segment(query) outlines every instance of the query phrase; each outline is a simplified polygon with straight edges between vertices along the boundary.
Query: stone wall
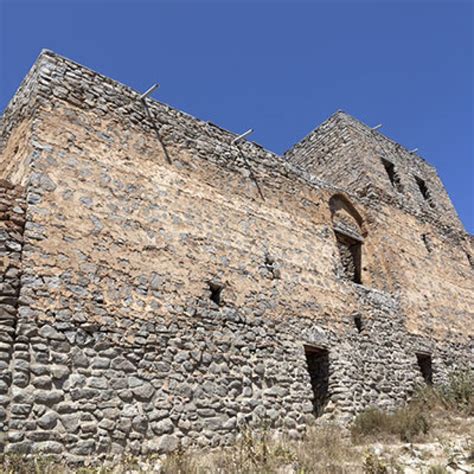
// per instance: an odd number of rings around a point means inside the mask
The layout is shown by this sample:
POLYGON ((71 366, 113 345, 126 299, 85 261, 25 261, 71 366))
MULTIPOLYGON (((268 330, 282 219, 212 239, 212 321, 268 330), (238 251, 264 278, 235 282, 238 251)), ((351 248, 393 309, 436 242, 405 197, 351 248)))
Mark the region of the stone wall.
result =
MULTIPOLYGON (((54 453, 79 462, 86 457, 169 452, 179 446, 225 444, 231 442, 241 426, 266 423, 297 438, 314 419, 312 387, 304 347, 328 350, 329 368, 327 402, 321 417, 347 421, 370 404, 391 408, 406 401, 417 383, 423 383, 416 353, 432 354, 434 383, 445 382, 450 371, 472 365, 472 270, 462 246, 467 238, 463 230, 386 199, 341 188, 315 177, 305 163, 292 163, 252 143, 230 144, 235 135, 149 99, 143 105, 135 91, 50 52, 42 53, 29 79, 35 83, 35 109, 23 116, 8 108, 16 123, 9 127, 1 157, 3 177, 24 185, 27 205, 20 294, 14 338, 19 344, 8 350, 12 385, 3 400, 8 418, 5 451, 54 453), (345 279, 334 230, 341 225, 362 240, 362 285, 345 279), (350 204, 330 208, 335 196, 350 204), (428 234, 433 248, 429 253, 422 236, 428 234), (22 154, 15 153, 14 141, 23 144, 22 154)), ((342 158, 338 126, 328 125, 320 140, 342 158)), ((348 147, 360 146, 348 137, 348 147)))
POLYGON ((25 210, 26 206, 22 188, 14 187, 3 180, 0 184, 0 258, 1 272, 0 295, 0 452, 4 450, 5 436, 11 422, 15 422, 17 406, 11 404, 12 398, 11 383, 21 385, 23 378, 23 370, 28 361, 28 340, 18 337, 18 299, 20 286, 22 249, 23 245, 23 233, 25 222, 25 210), (16 356, 14 360, 12 356, 14 352, 16 356))

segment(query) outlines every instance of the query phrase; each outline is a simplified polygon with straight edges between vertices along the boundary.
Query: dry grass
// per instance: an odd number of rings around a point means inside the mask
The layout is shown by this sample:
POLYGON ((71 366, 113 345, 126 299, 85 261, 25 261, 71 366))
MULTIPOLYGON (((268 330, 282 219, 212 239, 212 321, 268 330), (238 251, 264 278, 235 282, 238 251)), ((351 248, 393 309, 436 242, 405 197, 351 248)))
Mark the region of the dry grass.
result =
POLYGON ((10 454, 8 455, 0 455, 0 474, 61 474, 67 472, 67 467, 63 464, 60 463, 49 457, 42 457, 40 456, 32 458, 26 458, 25 456, 18 454, 10 454))
POLYGON ((353 449, 350 440, 348 436, 342 437, 341 428, 335 425, 329 425, 322 428, 313 428, 309 430, 304 440, 297 445, 296 452, 300 468, 303 473, 315 472, 340 474, 360 472, 361 455, 353 449))
POLYGON ((392 441, 396 439, 405 442, 422 441, 429 432, 438 432, 449 429, 449 431, 456 430, 456 426, 462 430, 464 429, 462 419, 474 415, 474 378, 471 372, 458 372, 451 374, 448 384, 436 387, 427 386, 419 388, 412 399, 406 406, 391 413, 384 412, 375 408, 369 408, 356 417, 351 428, 352 437, 354 442, 359 443, 374 441, 392 441))
POLYGON ((426 410, 432 412, 444 412, 457 415, 470 416, 474 416, 474 377, 473 373, 469 371, 463 372, 454 372, 449 378, 448 384, 435 387, 426 387, 418 390, 412 403, 417 404, 426 410))
POLYGON ((281 472, 287 469, 291 472, 295 472, 303 474, 315 473, 328 474, 350 474, 359 472, 353 461, 360 456, 352 450, 348 439, 342 439, 340 428, 331 425, 320 428, 311 428, 302 441, 290 441, 284 438, 272 439, 268 431, 263 430, 258 433, 245 431, 240 439, 234 446, 216 451, 210 451, 206 453, 178 453, 167 458, 163 465, 163 474, 192 474, 213 473, 254 474, 258 473, 267 474, 281 472))
POLYGON ((358 415, 354 421, 351 431, 354 442, 359 443, 371 441, 393 441, 394 438, 404 442, 411 442, 417 440, 421 440, 423 435, 427 434, 430 428, 430 424, 426 415, 418 406, 409 406, 390 413, 384 412, 375 408, 371 408, 358 415))
POLYGON ((379 458, 378 456, 373 453, 369 451, 366 454, 363 465, 363 474, 403 474, 403 469, 398 465, 396 461, 391 458, 387 460, 379 458))
POLYGON ((437 465, 435 466, 431 466, 428 471, 427 474, 447 474, 450 472, 443 466, 437 465))

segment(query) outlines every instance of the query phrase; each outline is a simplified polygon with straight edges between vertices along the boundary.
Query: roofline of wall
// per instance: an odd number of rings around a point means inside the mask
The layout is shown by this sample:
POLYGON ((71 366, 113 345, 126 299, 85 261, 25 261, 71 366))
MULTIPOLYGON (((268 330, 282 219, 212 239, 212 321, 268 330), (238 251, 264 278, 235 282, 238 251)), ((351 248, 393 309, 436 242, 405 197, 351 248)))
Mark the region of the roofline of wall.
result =
MULTIPOLYGON (((23 99, 25 89, 33 90, 28 110, 32 109, 36 106, 37 96, 40 91, 34 88, 41 88, 41 69, 47 67, 51 60, 60 60, 81 70, 86 71, 95 76, 105 83, 118 87, 128 94, 135 96, 138 101, 142 93, 129 86, 96 71, 77 62, 48 49, 42 49, 40 53, 0 117, 0 149, 1 145, 2 126, 8 125, 9 116, 18 112, 15 108, 23 99)), ((321 179, 296 165, 287 161, 284 157, 266 149, 258 143, 246 140, 240 143, 238 148, 234 146, 235 150, 240 150, 240 153, 249 151, 261 156, 265 155, 270 156, 274 165, 273 170, 284 176, 292 175, 296 178, 300 179, 312 188, 324 189, 334 193, 341 193, 347 196, 354 202, 361 206, 360 200, 356 195, 321 179)), ((162 102, 152 98, 145 99, 150 107, 157 107, 177 115, 177 117, 192 121, 201 126, 216 129, 228 139, 227 145, 232 146, 232 140, 239 135, 218 126, 211 122, 202 120, 162 102)), ((20 110, 26 115, 29 111, 20 110)))
MULTIPOLYGON (((397 146, 404 152, 409 153, 424 162, 429 166, 435 169, 435 167, 418 154, 412 152, 402 145, 389 137, 371 127, 362 121, 340 108, 301 139, 294 143, 294 145, 280 155, 266 148, 258 142, 252 141, 246 141, 278 158, 283 158, 293 150, 304 142, 325 124, 336 118, 340 118, 354 122, 360 126, 397 146)), ((29 71, 22 82, 19 88, 0 116, 0 121, 3 116, 3 112, 8 109, 21 89, 28 80, 34 78, 32 72, 41 62, 44 57, 48 57, 58 58, 66 62, 82 69, 90 72, 99 77, 106 82, 108 82, 134 93, 139 98, 142 93, 128 85, 117 80, 111 78, 91 68, 51 50, 46 48, 43 48, 29 71)), ((201 119, 181 110, 177 109, 166 103, 158 100, 151 97, 147 97, 147 101, 169 108, 178 113, 184 116, 199 122, 205 123, 220 130, 226 134, 232 139, 236 138, 239 134, 231 131, 212 122, 201 119)))
POLYGON ((293 153, 294 150, 306 142, 323 127, 330 122, 339 119, 349 124, 353 123, 380 138, 396 146, 403 153, 409 154, 413 158, 420 160, 427 166, 436 171, 436 168, 424 158, 420 155, 410 150, 400 143, 377 130, 342 109, 339 109, 314 128, 291 147, 284 152, 283 155, 285 157, 293 153))
MULTIPOLYGON (((128 85, 118 80, 113 79, 91 68, 47 48, 43 48, 25 77, 14 95, 0 115, 0 122, 7 108, 12 106, 21 90, 26 83, 36 79, 36 74, 34 74, 41 64, 43 59, 49 57, 56 58, 89 72, 100 78, 104 81, 119 87, 136 95, 138 101, 143 92, 139 91, 128 85)), ((146 101, 150 103, 165 107, 185 117, 218 129, 222 132, 228 135, 230 140, 238 137, 240 133, 236 133, 216 124, 211 121, 207 121, 172 106, 164 102, 158 100, 152 97, 147 97, 146 101)), ((282 159, 282 156, 266 148, 258 142, 246 140, 247 143, 250 143, 266 152, 271 154, 278 158, 282 159)))
MULTIPOLYGON (((322 188, 334 193, 341 193, 349 197, 355 203, 361 205, 362 201, 356 194, 321 179, 289 161, 285 155, 281 156, 264 148, 258 143, 245 140, 237 148, 231 141, 239 135, 220 127, 211 122, 200 119, 172 107, 155 99, 146 98, 147 103, 151 109, 155 108, 157 112, 172 114, 175 118, 194 123, 202 128, 202 132, 208 134, 210 139, 216 139, 212 132, 212 128, 222 136, 218 138, 221 145, 228 147, 228 151, 238 151, 249 155, 254 154, 259 159, 265 160, 267 167, 270 162, 272 171, 285 176, 292 175, 296 178, 300 179, 312 188, 322 188)), ((36 60, 15 94, 0 117, 0 149, 2 144, 2 133, 12 128, 12 124, 8 123, 10 117, 16 114, 26 114, 35 108, 42 87, 42 75, 43 69, 48 70, 54 69, 54 62, 58 60, 100 79, 104 83, 117 88, 132 102, 136 99, 138 104, 141 92, 94 70, 48 49, 43 49, 36 60), (15 110, 17 103, 22 106, 19 111, 15 110), (27 106, 21 101, 25 102, 25 95, 27 106)), ((377 131, 373 131, 367 125, 339 109, 321 125, 336 119, 341 119, 348 123, 352 121, 390 141, 405 150, 402 146, 377 131)), ((318 131, 319 127, 293 146, 291 150, 301 145, 314 134, 318 131)), ((371 207, 366 202, 364 206, 371 207)))

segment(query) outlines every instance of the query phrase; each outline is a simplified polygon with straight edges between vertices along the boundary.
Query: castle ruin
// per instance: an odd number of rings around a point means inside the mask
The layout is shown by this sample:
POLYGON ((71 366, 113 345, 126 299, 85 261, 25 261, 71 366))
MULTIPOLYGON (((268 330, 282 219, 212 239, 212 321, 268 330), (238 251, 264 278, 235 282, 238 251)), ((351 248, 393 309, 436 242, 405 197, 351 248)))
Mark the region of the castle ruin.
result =
POLYGON ((140 93, 50 51, 42 52, 0 119, 0 266, 0 452, 49 453, 79 462, 88 457, 159 454, 191 446, 217 446, 231 443, 242 426, 258 427, 264 424, 297 439, 316 418, 347 422, 368 405, 388 409, 404 404, 419 384, 443 384, 451 372, 473 366, 474 243, 462 225, 435 169, 420 157, 343 112, 337 112, 281 157, 247 140, 234 143, 234 134, 148 98, 140 100, 140 93))

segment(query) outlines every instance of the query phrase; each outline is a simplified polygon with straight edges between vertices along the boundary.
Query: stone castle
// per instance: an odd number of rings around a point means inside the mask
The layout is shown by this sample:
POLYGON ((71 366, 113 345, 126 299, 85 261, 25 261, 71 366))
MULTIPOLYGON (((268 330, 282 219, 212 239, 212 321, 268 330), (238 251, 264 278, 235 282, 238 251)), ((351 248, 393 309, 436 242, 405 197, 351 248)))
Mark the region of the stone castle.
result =
POLYGON ((217 446, 231 443, 241 428, 266 426, 297 439, 315 419, 347 422, 368 405, 389 409, 406 402, 418 384, 444 383, 452 372, 473 366, 474 242, 462 225, 434 168, 420 157, 343 112, 337 112, 281 157, 245 139, 233 144, 236 135, 148 98, 140 100, 140 93, 50 51, 43 51, 0 118, 0 235, 2 280, 0 298, 0 452, 55 454, 79 462, 90 456, 98 459, 121 454, 144 455, 194 446, 217 446))

